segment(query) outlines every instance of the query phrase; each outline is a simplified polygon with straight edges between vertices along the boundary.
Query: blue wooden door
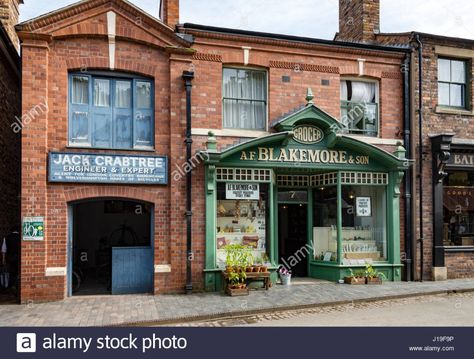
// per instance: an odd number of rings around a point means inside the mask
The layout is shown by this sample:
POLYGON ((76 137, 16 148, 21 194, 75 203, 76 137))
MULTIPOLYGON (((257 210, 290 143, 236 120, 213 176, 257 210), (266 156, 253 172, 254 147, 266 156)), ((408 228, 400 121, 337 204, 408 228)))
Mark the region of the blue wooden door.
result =
POLYGON ((147 293, 153 291, 153 275, 154 271, 153 260, 153 251, 152 247, 114 247, 112 250, 112 294, 122 294, 147 293))

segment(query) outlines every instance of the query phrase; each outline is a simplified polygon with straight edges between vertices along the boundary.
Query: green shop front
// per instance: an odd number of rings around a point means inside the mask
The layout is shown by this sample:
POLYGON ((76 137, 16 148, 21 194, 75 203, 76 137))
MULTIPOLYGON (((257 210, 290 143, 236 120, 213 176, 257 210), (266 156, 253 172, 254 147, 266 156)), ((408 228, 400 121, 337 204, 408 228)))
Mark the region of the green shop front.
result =
POLYGON ((397 281, 401 279, 400 244, 400 185, 405 171, 411 163, 405 158, 405 150, 400 145, 393 154, 344 134, 344 129, 337 120, 311 103, 273 124, 274 133, 237 144, 219 151, 215 137, 210 133, 207 145, 205 170, 206 222, 206 255, 205 282, 207 291, 216 291, 222 288, 222 270, 225 266, 225 245, 240 244, 251 246, 255 260, 268 264, 273 270, 272 280, 277 280, 276 269, 282 265, 291 270, 294 276, 318 278, 333 281, 341 279, 350 272, 371 264, 389 280, 397 281))

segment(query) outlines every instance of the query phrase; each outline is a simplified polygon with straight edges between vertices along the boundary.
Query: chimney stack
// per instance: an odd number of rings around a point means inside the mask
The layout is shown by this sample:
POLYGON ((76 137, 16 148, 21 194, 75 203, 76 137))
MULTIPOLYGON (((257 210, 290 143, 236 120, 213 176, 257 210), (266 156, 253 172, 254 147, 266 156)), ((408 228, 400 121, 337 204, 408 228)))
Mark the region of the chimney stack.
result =
POLYGON ((336 36, 336 40, 343 41, 368 43, 375 42, 376 36, 380 31, 380 0, 339 0, 339 32, 336 36))
POLYGON ((23 4, 23 0, 0 0, 0 20, 3 26, 10 38, 12 42, 17 50, 19 49, 19 40, 15 30, 15 25, 17 25, 19 21, 19 5, 23 4))
POLYGON ((179 22, 179 0, 160 0, 160 17, 162 21, 170 27, 174 29, 179 22))

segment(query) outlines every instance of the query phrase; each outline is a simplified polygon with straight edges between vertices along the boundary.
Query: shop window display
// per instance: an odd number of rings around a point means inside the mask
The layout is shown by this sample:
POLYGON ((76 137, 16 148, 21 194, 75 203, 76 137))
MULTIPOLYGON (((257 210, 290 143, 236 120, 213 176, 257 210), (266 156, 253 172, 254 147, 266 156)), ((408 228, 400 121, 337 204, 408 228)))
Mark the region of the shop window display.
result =
MULTIPOLYGON (((249 185, 251 194, 244 194, 242 198, 234 198, 229 191, 228 183, 218 183, 216 243, 217 247, 217 263, 218 267, 225 267, 226 254, 224 249, 226 245, 233 244, 237 244, 246 245, 252 248, 252 253, 255 260, 264 262, 267 258, 267 248, 268 184, 245 184, 244 186, 249 185)), ((234 188, 240 184, 231 184, 234 188)))
POLYGON ((447 178, 445 179, 444 186, 443 200, 444 206, 443 212, 444 216, 443 227, 443 244, 446 246, 474 246, 474 173, 468 172, 453 172, 448 174, 447 178))

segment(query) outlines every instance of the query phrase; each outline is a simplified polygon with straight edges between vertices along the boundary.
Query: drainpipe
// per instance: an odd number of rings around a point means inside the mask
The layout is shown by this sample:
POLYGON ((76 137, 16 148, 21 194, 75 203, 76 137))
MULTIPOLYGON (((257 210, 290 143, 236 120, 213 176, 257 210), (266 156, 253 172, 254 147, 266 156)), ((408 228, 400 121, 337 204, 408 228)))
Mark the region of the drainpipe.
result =
POLYGON ((419 144, 418 155, 419 175, 418 173, 419 182, 419 186, 418 190, 420 198, 419 199, 419 226, 420 236, 419 240, 420 246, 420 281, 423 282, 424 264, 424 238, 423 219, 424 215, 423 206, 423 138, 423 76, 422 72, 423 68, 423 45, 420 39, 420 34, 415 34, 415 42, 417 43, 418 59, 418 93, 419 97, 418 110, 418 140, 419 144))
MULTIPOLYGON (((191 294, 193 289, 192 278, 192 261, 193 257, 192 250, 192 177, 192 171, 187 171, 186 178, 186 257, 186 284, 185 288, 186 294, 191 294)), ((188 71, 184 71, 182 77, 184 81, 186 90, 186 137, 185 141, 186 147, 186 162, 191 163, 192 140, 191 131, 191 111, 192 101, 191 103, 192 81, 194 78, 194 72, 188 71)))
MULTIPOLYGON (((405 196, 405 201, 404 205, 405 211, 405 217, 404 221, 405 225, 405 259, 406 281, 412 281, 412 267, 413 263, 412 258, 412 247, 413 237, 412 216, 412 167, 410 166, 404 178, 405 196)), ((404 89, 403 95, 404 97, 404 144, 407 151, 406 157, 412 159, 411 138, 411 133, 412 129, 411 122, 411 113, 410 104, 411 100, 410 89, 410 73, 411 55, 407 54, 403 63, 404 89)))

